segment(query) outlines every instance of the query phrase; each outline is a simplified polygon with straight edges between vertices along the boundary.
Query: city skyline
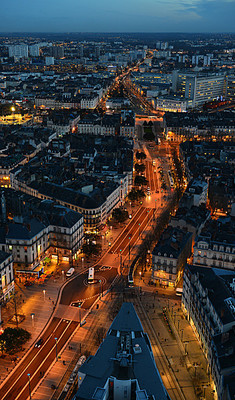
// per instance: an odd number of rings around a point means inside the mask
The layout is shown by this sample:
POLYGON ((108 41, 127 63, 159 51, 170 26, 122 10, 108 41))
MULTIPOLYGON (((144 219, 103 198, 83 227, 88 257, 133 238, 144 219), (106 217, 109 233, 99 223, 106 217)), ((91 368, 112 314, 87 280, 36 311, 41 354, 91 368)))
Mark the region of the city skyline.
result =
POLYGON ((131 0, 127 3, 122 2, 116 3, 111 3, 106 0, 102 0, 98 5, 92 0, 81 6, 75 0, 70 0, 65 3, 61 0, 57 1, 51 0, 49 4, 44 0, 40 4, 32 3, 26 0, 20 3, 13 0, 12 4, 5 4, 2 10, 2 17, 1 32, 190 32, 234 32, 233 17, 235 13, 235 0, 208 0, 204 1, 200 0, 177 0, 159 1, 157 4, 151 0, 144 1, 142 0, 135 1, 131 0))

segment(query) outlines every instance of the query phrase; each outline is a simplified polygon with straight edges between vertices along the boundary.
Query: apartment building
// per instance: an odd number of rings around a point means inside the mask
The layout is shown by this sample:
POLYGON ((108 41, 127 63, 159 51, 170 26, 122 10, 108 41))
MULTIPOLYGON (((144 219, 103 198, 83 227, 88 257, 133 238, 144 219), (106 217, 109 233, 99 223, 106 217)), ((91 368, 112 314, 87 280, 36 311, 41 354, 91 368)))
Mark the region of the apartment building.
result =
MULTIPOLYGON (((13 260, 13 255, 4 251, 0 250, 0 303, 2 302, 3 303, 10 299, 11 294, 15 293, 14 292, 14 281, 13 260)), ((1 312, 0 314, 0 324, 1 322, 1 312)))
POLYGON ((154 248, 152 254, 152 278, 154 282, 158 282, 162 286, 168 286, 175 287, 183 275, 184 267, 187 262, 187 258, 189 258, 191 254, 192 246, 192 232, 187 232, 175 227, 169 226, 163 233, 160 238, 157 244, 154 248))
POLYGON ((203 267, 196 265, 188 265, 185 270, 184 277, 182 299, 182 309, 186 317, 190 323, 209 363, 209 371, 213 380, 214 389, 217 400, 228 400, 231 398, 225 392, 229 393, 234 382, 235 372, 235 337, 234 333, 235 325, 235 273, 231 271, 214 268, 203 267))

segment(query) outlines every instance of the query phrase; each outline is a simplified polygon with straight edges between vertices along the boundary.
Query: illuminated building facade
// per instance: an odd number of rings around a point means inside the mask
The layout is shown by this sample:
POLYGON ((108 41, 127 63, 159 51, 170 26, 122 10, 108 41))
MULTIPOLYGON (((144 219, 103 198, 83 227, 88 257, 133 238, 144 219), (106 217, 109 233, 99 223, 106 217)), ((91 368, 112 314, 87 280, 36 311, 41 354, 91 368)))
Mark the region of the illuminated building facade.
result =
MULTIPOLYGON (((4 302, 8 300, 10 296, 14 291, 14 280, 13 263, 13 259, 12 255, 7 253, 4 251, 0 251, 0 302, 4 302)), ((1 322, 1 314, 0 316, 0 324, 1 322)))
POLYGON ((192 100, 192 106, 197 107, 202 105, 206 102, 211 101, 220 97, 225 94, 225 79, 224 75, 214 75, 216 76, 210 75, 212 76, 187 76, 185 84, 185 96, 187 99, 192 100))
POLYGON ((188 265, 185 269, 182 298, 182 308, 185 315, 189 321, 208 361, 209 365, 209 369, 213 382, 213 387, 217 400, 228 400, 232 398, 228 396, 229 388, 234 383, 235 369, 235 359, 234 355, 235 345, 235 336, 234 332, 235 324, 235 272, 231 271, 220 270, 216 268, 211 268, 192 265, 188 265))
POLYGON ((154 282, 159 282, 160 286, 168 286, 175 287, 179 281, 183 274, 184 267, 187 261, 191 254, 192 244, 192 233, 176 228, 169 226, 163 233, 160 238, 152 253, 152 278, 154 282))

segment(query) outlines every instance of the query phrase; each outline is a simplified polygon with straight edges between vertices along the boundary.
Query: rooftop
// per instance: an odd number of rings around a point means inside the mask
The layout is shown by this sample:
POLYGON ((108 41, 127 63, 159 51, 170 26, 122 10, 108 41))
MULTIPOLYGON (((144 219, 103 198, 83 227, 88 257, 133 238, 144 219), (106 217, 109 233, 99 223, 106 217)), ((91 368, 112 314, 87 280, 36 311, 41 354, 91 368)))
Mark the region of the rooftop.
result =
POLYGON ((131 388, 134 381, 136 384, 134 392, 140 391, 159 400, 169 400, 169 397, 164 387, 154 360, 149 340, 147 336, 143 331, 142 326, 133 306, 131 303, 124 303, 112 324, 105 339, 94 356, 89 358, 80 368, 79 373, 86 374, 79 388, 75 398, 81 400, 87 400, 93 398, 94 393, 98 393, 97 389, 99 389, 100 399, 107 398, 108 390, 104 387, 108 379, 113 383, 114 392, 119 391, 118 382, 125 381, 126 386, 131 388))

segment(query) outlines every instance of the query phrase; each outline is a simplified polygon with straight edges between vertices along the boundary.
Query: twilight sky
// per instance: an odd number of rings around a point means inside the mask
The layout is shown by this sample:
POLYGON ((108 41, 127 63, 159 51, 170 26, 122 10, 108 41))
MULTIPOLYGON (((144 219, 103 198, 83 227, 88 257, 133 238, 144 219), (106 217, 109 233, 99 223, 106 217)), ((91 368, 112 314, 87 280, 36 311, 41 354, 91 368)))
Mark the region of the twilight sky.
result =
POLYGON ((5 0, 1 0, 1 15, 0 32, 235 32, 235 0, 99 0, 5 0))

